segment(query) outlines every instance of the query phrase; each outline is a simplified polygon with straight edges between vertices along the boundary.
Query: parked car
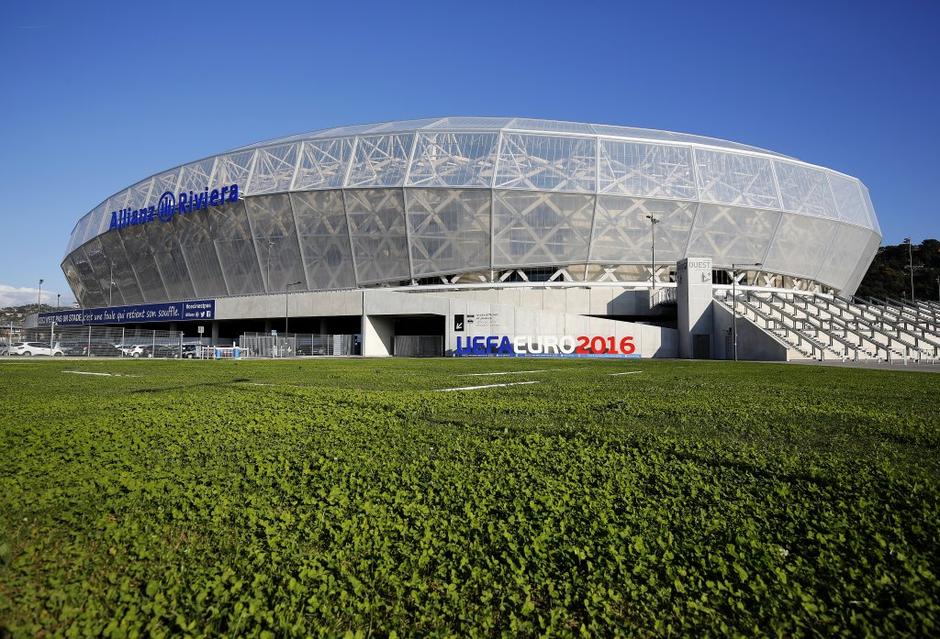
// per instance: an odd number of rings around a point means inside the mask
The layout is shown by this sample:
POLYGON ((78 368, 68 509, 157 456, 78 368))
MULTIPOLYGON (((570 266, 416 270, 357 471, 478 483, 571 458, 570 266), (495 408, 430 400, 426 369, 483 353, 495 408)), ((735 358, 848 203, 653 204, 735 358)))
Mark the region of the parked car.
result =
POLYGON ((174 358, 180 358, 180 346, 177 344, 157 344, 155 345, 144 345, 141 357, 174 358))
POLYGON ((200 351, 199 344, 183 344, 182 349, 182 357, 192 359, 198 358, 200 355, 200 351))
POLYGON ((115 347, 121 352, 123 357, 131 357, 138 358, 145 355, 145 345, 128 345, 116 344, 115 347))
POLYGON ((10 350, 10 355, 16 355, 31 356, 35 355, 44 356, 63 356, 64 354, 58 343, 51 347, 48 344, 39 342, 19 342, 13 344, 10 350))

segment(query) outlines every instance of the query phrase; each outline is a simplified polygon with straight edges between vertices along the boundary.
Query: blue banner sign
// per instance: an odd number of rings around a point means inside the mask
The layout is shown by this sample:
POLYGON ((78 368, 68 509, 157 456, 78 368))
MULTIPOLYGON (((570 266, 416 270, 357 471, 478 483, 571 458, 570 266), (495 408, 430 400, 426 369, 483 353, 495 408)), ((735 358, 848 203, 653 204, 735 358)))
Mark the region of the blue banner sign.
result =
POLYGON ((112 324, 210 320, 214 319, 215 307, 215 300, 197 300, 192 301, 121 306, 89 309, 72 309, 56 312, 40 313, 38 322, 41 327, 54 323, 61 326, 96 324, 112 324))

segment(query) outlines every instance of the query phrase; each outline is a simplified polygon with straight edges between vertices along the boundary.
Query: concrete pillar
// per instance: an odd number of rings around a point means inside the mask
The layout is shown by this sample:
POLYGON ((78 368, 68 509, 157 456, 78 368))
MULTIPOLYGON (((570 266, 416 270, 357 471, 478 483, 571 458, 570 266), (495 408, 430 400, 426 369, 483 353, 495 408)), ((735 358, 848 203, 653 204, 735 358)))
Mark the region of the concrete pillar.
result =
POLYGON ((362 352, 363 356, 384 357, 391 356, 393 351, 394 329, 394 318, 378 316, 362 315, 362 352))
POLYGON ((211 336, 211 343, 213 346, 218 345, 219 333, 219 325, 218 321, 212 321, 210 326, 211 336))
POLYGON ((710 358, 713 326, 712 305, 713 299, 712 258, 687 258, 677 262, 677 296, 678 352, 680 358, 710 358))

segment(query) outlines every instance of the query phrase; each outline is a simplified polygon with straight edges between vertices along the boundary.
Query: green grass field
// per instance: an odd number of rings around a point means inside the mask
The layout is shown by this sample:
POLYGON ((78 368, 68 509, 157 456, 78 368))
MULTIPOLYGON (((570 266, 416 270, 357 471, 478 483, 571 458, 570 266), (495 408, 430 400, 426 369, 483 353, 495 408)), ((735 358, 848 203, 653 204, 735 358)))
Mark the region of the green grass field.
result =
POLYGON ((926 636, 940 634, 940 375, 785 365, 647 361, 471 360, 206 361, 0 361, 0 636, 210 636, 403 635, 926 636), (435 389, 525 381, 538 383, 456 392, 435 389), (91 371, 121 376, 81 375, 64 371, 91 371))

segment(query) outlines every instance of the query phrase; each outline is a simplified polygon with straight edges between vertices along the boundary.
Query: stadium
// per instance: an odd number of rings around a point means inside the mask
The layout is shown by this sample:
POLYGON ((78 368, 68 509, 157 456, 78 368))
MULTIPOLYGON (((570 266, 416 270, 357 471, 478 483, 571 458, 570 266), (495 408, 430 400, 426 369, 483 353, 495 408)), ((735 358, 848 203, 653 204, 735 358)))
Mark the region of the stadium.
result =
POLYGON ((887 357, 904 349, 896 343, 826 343, 796 308, 807 299, 829 311, 848 304, 881 242, 881 231, 866 187, 855 177, 759 148, 701 136, 635 128, 515 118, 449 117, 334 128, 257 143, 162 171, 106 198, 74 225, 61 266, 82 311, 39 318, 41 323, 104 324, 171 329, 193 334, 199 324, 219 343, 273 332, 362 336, 362 355, 595 354, 641 356, 728 357, 739 341, 753 359, 781 359, 830 355, 887 357), (686 268, 704 272, 683 289, 686 268), (727 318, 730 294, 746 296, 727 318), (748 328, 733 327, 737 314, 748 328), (629 336, 633 349, 618 347, 629 336))

